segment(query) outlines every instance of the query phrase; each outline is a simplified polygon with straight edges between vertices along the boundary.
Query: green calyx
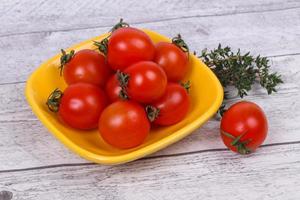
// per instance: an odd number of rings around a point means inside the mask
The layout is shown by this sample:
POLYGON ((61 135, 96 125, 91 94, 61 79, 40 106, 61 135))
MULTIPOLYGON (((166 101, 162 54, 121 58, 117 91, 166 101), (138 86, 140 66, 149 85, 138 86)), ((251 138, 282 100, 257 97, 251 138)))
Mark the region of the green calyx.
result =
POLYGON ((176 37, 172 38, 172 43, 179 47, 182 51, 189 54, 189 48, 188 46, 182 38, 180 34, 179 33, 176 37))
POLYGON ((110 32, 114 32, 116 30, 120 28, 129 27, 130 25, 128 23, 124 22, 122 18, 121 18, 119 22, 115 25, 114 25, 110 31, 110 32))
POLYGON ((124 100, 130 99, 129 98, 129 97, 127 93, 127 88, 130 77, 129 75, 125 73, 118 70, 116 74, 117 78, 118 81, 121 88, 121 90, 119 94, 119 97, 124 100))
POLYGON ((183 82, 180 83, 183 88, 184 86, 184 88, 187 92, 188 94, 190 92, 191 84, 192 83, 188 80, 189 81, 183 82))
POLYGON ((60 72, 60 76, 62 76, 63 69, 65 64, 67 64, 73 57, 75 53, 74 49, 73 51, 72 49, 68 55, 62 48, 61 50, 62 55, 60 59, 60 64, 59 68, 60 72))
POLYGON ((241 139, 247 132, 244 133, 236 137, 224 131, 221 131, 221 133, 227 137, 232 139, 233 141, 229 144, 232 146, 236 147, 238 153, 243 154, 241 155, 249 154, 253 151, 246 146, 252 141, 250 139, 245 141, 241 141, 241 139))
POLYGON ((145 110, 147 114, 147 116, 150 122, 152 122, 156 120, 159 115, 160 111, 161 110, 153 106, 149 105, 145 107, 145 110))
POLYGON ((62 95, 63 97, 63 92, 57 88, 49 95, 49 96, 47 100, 46 105, 48 106, 49 110, 56 113, 57 111, 58 113, 60 103, 61 101, 62 95))
POLYGON ((105 55, 107 55, 108 49, 108 38, 109 37, 105 38, 99 42, 98 41, 94 41, 94 45, 98 48, 99 51, 105 55))
POLYGON ((108 44, 109 38, 110 38, 112 33, 116 30, 120 28, 129 27, 129 24, 123 21, 122 17, 119 22, 110 29, 109 34, 106 38, 102 39, 100 42, 96 41, 94 41, 94 45, 98 48, 99 51, 105 55, 107 55, 108 49, 108 44))

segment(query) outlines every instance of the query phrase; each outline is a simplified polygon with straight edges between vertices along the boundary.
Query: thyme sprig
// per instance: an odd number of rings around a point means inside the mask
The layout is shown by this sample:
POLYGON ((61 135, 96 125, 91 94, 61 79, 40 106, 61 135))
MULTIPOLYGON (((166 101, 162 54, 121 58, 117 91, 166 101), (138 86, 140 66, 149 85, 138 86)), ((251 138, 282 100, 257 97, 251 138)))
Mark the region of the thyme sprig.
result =
MULTIPOLYGON (((253 84, 258 80, 261 86, 266 89, 268 94, 270 94, 277 91, 276 88, 277 85, 283 82, 280 75, 277 73, 271 73, 269 69, 270 69, 269 59, 265 57, 251 55, 250 52, 243 54, 241 53, 240 48, 236 53, 232 51, 230 47, 222 47, 220 43, 217 48, 213 50, 209 51, 206 49, 204 49, 199 57, 216 75, 225 89, 228 86, 233 86, 237 89, 238 95, 242 98, 248 94, 251 89, 253 84)), ((220 112, 223 113, 225 108, 225 104, 223 102, 220 112)), ((226 92, 225 94, 225 100, 226 98, 226 92)))

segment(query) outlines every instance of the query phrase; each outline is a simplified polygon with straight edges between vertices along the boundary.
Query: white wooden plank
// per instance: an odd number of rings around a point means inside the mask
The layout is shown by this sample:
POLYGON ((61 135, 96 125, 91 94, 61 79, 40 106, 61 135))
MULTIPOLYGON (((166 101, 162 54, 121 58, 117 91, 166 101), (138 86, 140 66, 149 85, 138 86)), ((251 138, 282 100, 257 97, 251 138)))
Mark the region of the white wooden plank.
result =
POLYGON ((227 199, 275 200, 288 199, 290 200, 299 199, 300 193, 300 144, 290 144, 292 145, 274 146, 261 148, 257 153, 247 156, 240 156, 227 151, 210 152, 163 158, 140 160, 136 162, 119 166, 112 166, 112 167, 96 165, 49 168, 25 171, 5 173, 0 173, 0 184, 4 190, 11 191, 14 195, 14 199, 51 200, 56 199, 81 200, 85 199, 94 200, 109 199, 116 200, 163 199, 167 200, 182 199, 206 199, 210 200, 227 199))
MULTIPOLYGON (((215 48, 219 43, 232 46, 234 49, 239 48, 256 53, 260 53, 264 55, 271 55, 299 53, 300 39, 299 41, 300 24, 300 9, 282 10, 270 12, 256 13, 222 16, 211 16, 204 18, 194 17, 196 18, 189 18, 177 19, 166 22, 162 21, 150 23, 139 24, 138 27, 148 28, 154 30, 171 37, 180 32, 186 40, 192 50, 201 50, 206 47, 215 48)), ((0 53, 1 57, 0 74, 4 74, 1 79, 0 83, 6 83, 24 81, 35 68, 41 63, 58 52, 60 48, 65 48, 89 38, 100 34, 108 30, 106 28, 98 28, 60 32, 43 32, 21 35, 15 35, 4 37, 0 37, 0 53)))
POLYGON ((112 26, 118 18, 122 17, 135 24, 144 22, 163 21, 172 19, 198 17, 205 17, 213 15, 231 15, 239 13, 259 12, 289 9, 300 7, 300 2, 297 0, 281 1, 283 0, 261 0, 251 1, 219 0, 203 1, 191 0, 186 1, 176 0, 171 1, 159 0, 155 1, 143 0, 133 0, 129 1, 117 0, 112 1, 100 0, 94 0, 78 1, 66 0, 62 1, 58 0, 48 1, 24 1, 12 0, 8 1, 2 0, 0 10, 0 19, 1 23, 0 36, 12 34, 20 34, 45 31, 47 32, 63 30, 83 29, 95 27, 104 27, 112 26))
MULTIPOLYGON (((31 112, 23 96, 24 83, 19 84, 0 85, 0 120, 0 170, 34 167, 46 165, 52 165, 66 163, 86 162, 64 148, 41 124, 31 112)), ((278 94, 267 96, 265 91, 256 86, 253 91, 247 99, 258 103, 265 111, 268 117, 270 126, 269 135, 266 141, 266 144, 282 142, 296 141, 300 141, 299 129, 300 113, 300 105, 299 101, 300 97, 300 76, 299 69, 296 67, 300 61, 300 55, 295 56, 288 56, 272 58, 273 66, 274 70, 282 74, 285 83, 279 87, 278 94)), ((166 155, 190 152, 208 149, 219 148, 224 148, 218 132, 219 122, 215 120, 211 120, 201 128, 188 137, 174 145, 155 154, 156 155, 166 155)), ((230 101, 237 101, 235 98, 230 101)))
MULTIPOLYGON (((15 82, 24 82, 31 71, 47 58, 55 54, 57 50, 106 31, 119 17, 123 17, 139 27, 151 28, 171 37, 179 31, 185 36, 192 49, 213 48, 220 42, 236 48, 240 48, 265 55, 299 54, 300 18, 299 1, 264 0, 248 1, 224 0, 200 1, 193 0, 183 1, 136 1, 101 1, 92 0, 84 1, 8 1, 0 0, 0 20, 1 24, 0 37, 0 72, 3 76, 0 82, 0 170, 18 169, 45 166, 38 170, 28 170, 16 172, 0 172, 0 200, 3 189, 13 192, 15 199, 169 199, 222 199, 226 198, 237 199, 299 199, 300 195, 299 158, 300 144, 270 146, 262 148, 256 153, 245 158, 227 151, 221 151, 194 153, 189 155, 147 159, 120 166, 109 167, 89 164, 60 167, 48 166, 87 162, 67 151, 37 120, 30 111, 23 97, 24 83, 8 84, 15 82)), ((255 89, 248 98, 256 102, 264 108, 269 119, 270 129, 266 144, 295 141, 299 141, 299 97, 300 79, 299 69, 300 55, 279 57, 273 59, 275 70, 281 72, 286 83, 281 86, 278 94, 269 97, 260 89, 255 89)), ((182 141, 154 155, 159 156, 192 152, 216 148, 224 148, 219 138, 218 129, 219 122, 211 120, 203 127, 182 141)), ((231 103, 237 99, 232 98, 231 103)))

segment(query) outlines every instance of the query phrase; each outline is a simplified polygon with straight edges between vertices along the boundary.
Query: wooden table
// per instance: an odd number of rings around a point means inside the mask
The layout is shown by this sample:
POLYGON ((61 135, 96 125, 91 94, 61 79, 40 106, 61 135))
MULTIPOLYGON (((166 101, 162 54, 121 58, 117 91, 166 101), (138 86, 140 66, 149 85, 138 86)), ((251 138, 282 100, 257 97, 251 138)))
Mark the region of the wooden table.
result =
MULTIPOLYGON (((0 196, 0 200, 8 200, 13 193, 13 199, 59 200, 82 199, 126 199, 130 200, 141 199, 264 199, 300 199, 300 31, 300 0, 255 0, 251 1, 225 0, 182 0, 167 1, 136 0, 130 1, 118 0, 114 1, 100 0, 73 1, 69 0, 36 1, 0 0, 0 75, 0 170, 0 196), (200 50, 204 48, 215 48, 219 43, 269 57, 272 62, 272 70, 280 72, 285 83, 278 88, 278 93, 270 96, 257 85, 246 99, 256 102, 264 109, 268 117, 270 128, 268 137, 262 147, 256 153, 246 156, 241 156, 228 151, 223 145, 218 132, 219 121, 212 119, 193 134, 179 142, 155 154, 131 163, 118 166, 106 166, 94 164, 82 159, 72 153, 53 137, 32 113, 23 95, 26 79, 43 61, 59 52, 59 48, 64 48, 107 31, 121 17, 134 26, 151 29, 171 37, 178 33, 182 34, 192 50, 200 50)), ((235 96, 228 101, 232 103, 240 100, 235 96)))

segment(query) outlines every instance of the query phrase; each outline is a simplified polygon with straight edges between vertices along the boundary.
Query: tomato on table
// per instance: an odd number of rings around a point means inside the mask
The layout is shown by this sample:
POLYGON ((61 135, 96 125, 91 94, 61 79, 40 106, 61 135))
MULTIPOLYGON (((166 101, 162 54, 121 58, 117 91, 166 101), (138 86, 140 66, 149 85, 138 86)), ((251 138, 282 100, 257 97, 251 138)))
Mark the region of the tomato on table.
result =
POLYGON ((61 58, 61 72, 63 75, 64 79, 68 85, 80 82, 90 83, 98 86, 103 87, 110 76, 111 72, 110 68, 107 64, 103 55, 93 50, 87 49, 78 51, 74 55, 74 50, 67 54, 62 50, 63 54, 61 58))
POLYGON ((252 152, 256 149, 262 144, 266 137, 268 129, 268 125, 266 117, 263 111, 259 106, 254 103, 246 101, 242 101, 235 104, 230 107, 224 114, 222 118, 220 128, 221 136, 225 145, 230 149, 241 154, 247 154, 252 152))
POLYGON ((131 65, 140 61, 149 61, 153 59, 155 53, 155 49, 154 45, 152 41, 148 35, 142 31, 138 29, 130 27, 123 27, 113 31, 111 36, 108 41, 107 58, 108 62, 113 70, 123 70, 127 67, 131 65))
POLYGON ((132 101, 117 101, 108 106, 103 112, 100 118, 99 123, 99 131, 102 137, 106 142, 115 147, 122 149, 126 149, 135 147, 143 143, 149 133, 150 129, 150 122, 149 122, 145 111, 143 107, 137 103, 132 101))
POLYGON ((77 83, 71 85, 67 87, 63 93, 59 90, 55 90, 48 98, 47 104, 50 110, 54 112, 58 112, 58 115, 61 120, 71 127, 79 129, 86 130, 97 128, 99 118, 102 112, 107 105, 108 101, 106 96, 104 92, 98 87, 94 85, 85 83, 77 83))
POLYGON ((163 96, 157 100, 152 103, 151 105, 146 107, 147 113, 149 118, 154 124, 167 126, 165 125, 172 125, 177 123, 184 119, 189 109, 190 103, 190 101, 189 96, 187 90, 190 88, 185 88, 181 85, 177 83, 168 83, 166 90, 163 96))

